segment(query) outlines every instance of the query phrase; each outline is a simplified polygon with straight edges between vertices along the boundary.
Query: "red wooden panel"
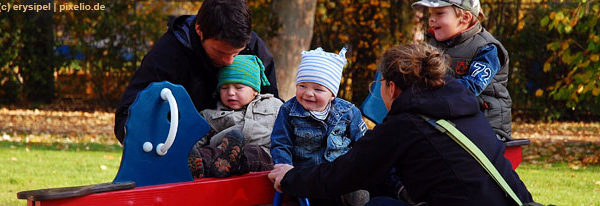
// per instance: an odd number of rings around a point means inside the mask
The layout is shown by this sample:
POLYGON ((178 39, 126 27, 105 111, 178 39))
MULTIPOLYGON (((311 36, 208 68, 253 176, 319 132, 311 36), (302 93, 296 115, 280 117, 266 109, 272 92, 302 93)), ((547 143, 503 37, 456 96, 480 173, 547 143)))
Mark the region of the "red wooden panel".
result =
POLYGON ((177 183, 140 187, 133 189, 102 193, 98 193, 80 197, 56 200, 32 202, 28 200, 28 205, 43 206, 50 206, 59 205, 64 206, 87 205, 91 206, 96 205, 115 205, 152 205, 156 206, 169 205, 255 205, 272 203, 274 192, 273 185, 267 177, 268 171, 266 172, 255 172, 238 177, 220 179, 214 178, 208 178, 200 179, 190 182, 177 183))
POLYGON ((513 170, 517 168, 521 162, 522 160, 522 153, 521 146, 510 146, 506 148, 504 156, 511 162, 513 169, 513 170))

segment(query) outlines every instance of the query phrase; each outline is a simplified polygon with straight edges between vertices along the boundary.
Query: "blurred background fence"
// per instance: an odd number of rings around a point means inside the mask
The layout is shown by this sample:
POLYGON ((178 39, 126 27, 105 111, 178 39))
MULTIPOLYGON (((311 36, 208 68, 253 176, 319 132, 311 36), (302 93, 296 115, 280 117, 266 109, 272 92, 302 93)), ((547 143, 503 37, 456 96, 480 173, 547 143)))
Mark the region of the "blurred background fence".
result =
MULTIPOLYGON (((86 108, 111 110, 116 104, 134 72, 140 64, 145 54, 167 29, 167 22, 170 17, 186 14, 195 15, 202 1, 119 1, 100 2, 107 9, 103 11, 23 12, 0 12, 0 104, 16 107, 37 107, 58 102, 80 101, 85 102, 86 108)), ((600 120, 600 26, 597 22, 600 17, 600 0, 481 0, 486 19, 482 24, 505 45, 510 55, 510 78, 508 87, 512 97, 515 118, 530 120, 600 120)), ((316 6, 312 39, 310 48, 321 47, 329 51, 336 51, 345 45, 350 46, 349 60, 340 89, 340 96, 357 104, 361 104, 368 93, 368 84, 373 78, 378 56, 387 48, 400 43, 422 40, 423 32, 427 26, 426 11, 413 9, 410 5, 413 1, 403 0, 316 0, 316 6)), ((272 6, 275 0, 247 0, 253 12, 253 28, 267 41, 275 36, 279 26, 273 19, 272 6)), ((15 4, 98 4, 94 1, 29 0, 11 2, 15 4)))

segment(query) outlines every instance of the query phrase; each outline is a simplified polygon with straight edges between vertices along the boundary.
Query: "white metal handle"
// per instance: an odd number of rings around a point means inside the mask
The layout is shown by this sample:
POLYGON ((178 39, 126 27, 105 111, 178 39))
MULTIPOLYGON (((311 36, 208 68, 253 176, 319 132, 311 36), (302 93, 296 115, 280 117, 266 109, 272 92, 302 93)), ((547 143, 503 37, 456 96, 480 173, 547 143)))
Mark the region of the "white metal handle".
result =
POLYGON ((160 95, 163 100, 167 100, 169 104, 170 110, 170 122, 171 122, 168 135, 166 140, 164 144, 162 143, 158 144, 156 148, 156 153, 161 156, 165 155, 174 142, 178 127, 178 108, 177 103, 170 89, 166 88, 164 88, 163 90, 162 88, 160 95))

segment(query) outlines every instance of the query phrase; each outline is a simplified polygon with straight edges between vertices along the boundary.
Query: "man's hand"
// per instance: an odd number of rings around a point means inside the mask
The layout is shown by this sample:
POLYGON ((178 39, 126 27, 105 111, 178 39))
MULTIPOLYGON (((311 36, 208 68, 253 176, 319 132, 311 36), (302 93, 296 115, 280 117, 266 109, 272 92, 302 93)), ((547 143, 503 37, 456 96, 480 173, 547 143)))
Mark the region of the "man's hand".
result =
POLYGON ((274 164, 274 169, 268 174, 268 178, 274 183, 274 188, 278 191, 282 193, 283 193, 281 189, 281 181, 287 172, 293 168, 293 166, 288 164, 276 164, 275 166, 274 164))

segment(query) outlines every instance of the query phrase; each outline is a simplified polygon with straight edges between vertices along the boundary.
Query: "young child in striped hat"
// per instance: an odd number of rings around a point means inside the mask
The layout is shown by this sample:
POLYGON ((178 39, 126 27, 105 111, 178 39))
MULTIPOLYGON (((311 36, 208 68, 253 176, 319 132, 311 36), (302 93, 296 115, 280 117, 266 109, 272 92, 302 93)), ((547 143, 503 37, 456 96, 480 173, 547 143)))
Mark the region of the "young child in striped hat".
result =
POLYGON ((261 87, 270 85, 264 73, 265 69, 260 59, 253 55, 239 55, 234 58, 233 64, 224 67, 219 70, 217 89, 221 97, 216 109, 206 109, 200 112, 211 127, 211 131, 194 145, 188 157, 189 166, 194 178, 209 177, 225 177, 242 174, 251 171, 264 171, 272 169, 272 162, 269 151, 270 145, 270 136, 276 116, 283 101, 270 94, 259 94, 261 87))
MULTIPOLYGON (((296 96, 283 104, 280 109, 271 137, 271 154, 275 164, 287 164, 302 167, 318 165, 327 161, 331 162, 351 149, 351 145, 364 135, 367 129, 367 125, 363 122, 360 110, 350 102, 336 97, 341 79, 343 69, 347 61, 345 57, 346 48, 342 49, 339 54, 325 52, 320 47, 314 50, 302 52, 302 59, 297 73, 296 90, 296 96)), ((320 205, 339 205, 349 198, 331 197, 330 198, 318 199, 310 198, 311 204, 320 205)), ((363 202, 349 201, 361 205, 368 201, 368 192, 363 191, 360 197, 365 198, 363 202)))

